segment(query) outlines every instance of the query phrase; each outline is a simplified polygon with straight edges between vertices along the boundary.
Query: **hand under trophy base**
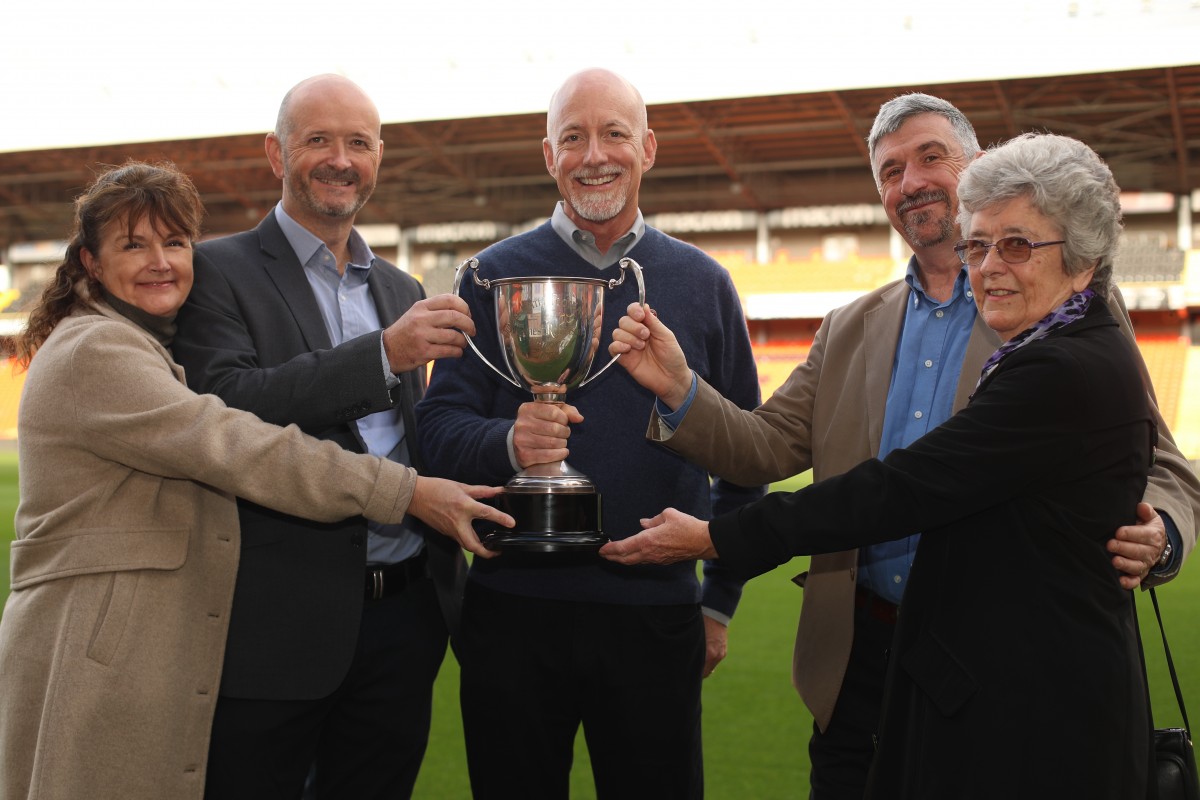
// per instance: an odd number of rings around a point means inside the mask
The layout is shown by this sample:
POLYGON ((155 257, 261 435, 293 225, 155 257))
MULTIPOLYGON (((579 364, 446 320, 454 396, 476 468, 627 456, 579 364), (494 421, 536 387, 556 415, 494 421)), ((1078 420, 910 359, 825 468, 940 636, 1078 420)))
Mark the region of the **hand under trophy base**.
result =
MULTIPOLYGON (((488 290, 494 290, 497 333, 508 375, 493 365, 467 336, 468 345, 483 362, 510 384, 531 391, 537 402, 562 403, 568 388, 585 384, 598 377, 617 360, 615 356, 596 373, 587 377, 600 342, 604 289, 613 289, 624 281, 625 270, 632 269, 639 287, 639 302, 646 303, 640 265, 628 258, 621 259, 621 278, 607 281, 593 278, 538 277, 485 280, 478 277, 479 259, 469 258, 456 270, 453 292, 457 295, 466 270, 475 271, 474 283, 488 290)), ((594 551, 609 540, 602 530, 601 497, 587 477, 562 461, 528 467, 509 480, 503 493, 496 496, 495 504, 517 521, 514 529, 496 528, 480 537, 488 549, 536 552, 594 551)))

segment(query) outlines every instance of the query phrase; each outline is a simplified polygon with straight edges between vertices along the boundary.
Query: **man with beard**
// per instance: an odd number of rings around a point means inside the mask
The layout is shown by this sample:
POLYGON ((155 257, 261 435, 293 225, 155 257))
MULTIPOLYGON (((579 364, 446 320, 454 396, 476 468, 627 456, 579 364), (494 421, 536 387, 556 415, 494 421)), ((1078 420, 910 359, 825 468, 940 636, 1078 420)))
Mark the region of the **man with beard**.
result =
MULTIPOLYGON (((477 798, 567 798, 575 735, 582 724, 599 798, 698 798, 703 794, 700 716, 701 682, 724 656, 727 626, 742 585, 707 565, 702 587, 693 562, 667 567, 628 568, 603 562, 593 551, 563 554, 505 550, 494 560, 474 559, 467 584, 459 655, 462 668, 461 700, 473 796, 477 798)), ((551 98, 542 152, 563 198, 547 223, 480 252, 479 277, 552 276, 617 279, 618 261, 627 255, 643 267, 647 298, 678 330, 692 366, 742 407, 754 408, 760 392, 742 307, 726 270, 705 254, 646 225, 638 205, 641 178, 654 164, 657 146, 641 96, 627 80, 595 68, 570 77, 551 98)), ((760 496, 763 490, 711 483, 708 474, 644 440, 645 409, 653 397, 617 369, 570 393, 571 406, 530 401, 530 394, 502 382, 477 358, 437 361, 427 395, 418 408, 419 442, 432 475, 503 484, 518 469, 567 458, 589 477, 603 498, 603 531, 614 538, 637 533, 640 520, 667 505, 681 505, 706 518, 760 496)), ((630 279, 607 295, 602 330, 612 330, 634 290, 630 279)), ((475 291, 467 296, 480 331, 490 330, 496 319, 487 295, 475 291)), ((475 341, 494 364, 502 361, 494 335, 475 341)))
MULTIPOLYGON (((449 295, 426 299, 419 283, 375 255, 352 226, 374 188, 383 151, 379 113, 361 88, 340 76, 322 75, 303 81, 286 94, 265 150, 274 173, 283 183, 282 200, 254 230, 200 244, 195 255, 195 288, 179 316, 174 352, 193 389, 218 394, 228 405, 251 411, 270 423, 295 424, 316 437, 418 467, 413 441, 415 404, 425 387, 423 364, 435 357, 458 357, 473 326, 465 302, 449 295)), ((206 796, 214 798, 299 798, 312 766, 317 797, 394 798, 410 796, 428 739, 433 682, 445 654, 448 632, 456 625, 465 562, 456 544, 413 523, 379 526, 360 517, 329 524, 310 522, 239 501, 242 550, 209 757, 206 796)))
MULTIPOLYGON (((870 160, 887 217, 913 250, 906 275, 825 316, 805 363, 797 368, 759 414, 770 421, 773 439, 728 455, 738 474, 777 480, 812 467, 815 481, 843 473, 861 462, 912 443, 965 405, 987 357, 998 348, 999 338, 978 316, 963 264, 955 251, 958 177, 980 151, 974 130, 962 113, 942 99, 910 93, 882 105, 868 138, 870 160)), ((796 579, 805 589, 793 660, 793 681, 815 719, 810 745, 812 799, 862 799, 878 727, 889 648, 919 536, 897 542, 812 557, 809 571, 796 579)), ((1200 511, 1200 483, 1159 419, 1158 459, 1141 505, 1128 511, 1133 524, 1117 530, 1108 545, 1123 587, 1169 580, 1194 542, 1200 511)), ((702 411, 686 421, 691 399, 672 414, 671 447, 685 455, 700 452, 713 416, 702 411)), ((1012 564, 1013 591, 1019 593, 1022 580, 1040 580, 1037 564, 1012 564)), ((1114 288, 1111 310, 1132 339, 1128 316, 1114 288)), ((655 420, 651 422, 656 438, 666 438, 655 420)), ((899 664, 897 669, 920 668, 920 664, 899 664)))
MULTIPOLYGON (((807 360, 782 390, 808 398, 803 405, 807 460, 816 480, 843 472, 861 461, 910 444, 965 405, 986 359, 1000 345, 997 337, 977 315, 965 268, 955 251, 958 177, 971 160, 982 155, 973 127, 958 109, 942 99, 915 93, 894 98, 880 107, 868 139, 870 160, 886 215, 913 251, 904 280, 889 284, 826 316, 807 360)), ((889 647, 919 535, 910 539, 812 558, 809 572, 796 578, 805 591, 793 658, 793 682, 815 717, 810 746, 812 799, 861 798, 874 751, 889 647)), ((1125 588, 1171 579, 1194 543, 1200 512, 1200 484, 1159 418, 1159 458, 1135 524, 1118 529, 1108 546, 1125 588)), ((1118 290, 1113 292, 1112 309, 1129 336, 1133 336, 1118 290)), ((1019 586, 1022 570, 1036 565, 1014 565, 1014 583, 1019 586)))
MULTIPOLYGON (((867 140, 871 165, 886 215, 913 251, 904 280, 886 286, 826 316, 806 364, 796 370, 805 378, 790 391, 809 392, 810 457, 815 479, 839 474, 861 461, 910 444, 965 405, 987 358, 1000 341, 978 316, 964 265, 957 254, 958 177, 971 161, 982 155, 973 127, 959 109, 939 98, 914 92, 881 105, 867 140)), ((793 659, 793 681, 815 717, 810 749, 812 798, 861 798, 874 749, 888 650, 919 536, 812 559, 809 572, 796 580, 806 588, 793 659)), ((1117 530, 1108 546, 1125 588, 1171 579, 1194 543, 1200 512, 1200 485, 1160 417, 1159 461, 1134 524, 1117 530)), ((1132 340, 1133 335, 1120 293, 1114 288, 1111 310, 1132 340)))

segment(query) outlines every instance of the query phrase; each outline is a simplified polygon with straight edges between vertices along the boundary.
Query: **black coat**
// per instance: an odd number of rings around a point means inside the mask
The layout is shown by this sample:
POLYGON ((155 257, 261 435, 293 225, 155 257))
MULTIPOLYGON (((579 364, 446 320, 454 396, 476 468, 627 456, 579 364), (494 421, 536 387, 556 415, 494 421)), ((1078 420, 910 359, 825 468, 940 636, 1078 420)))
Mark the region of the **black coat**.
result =
POLYGON ((712 538, 724 564, 756 575, 798 554, 829 552, 922 532, 891 651, 880 736, 869 798, 1064 797, 1125 799, 1145 796, 1151 727, 1130 592, 1121 589, 1105 545, 1119 526, 1135 522, 1135 508, 1145 489, 1155 430, 1131 346, 1102 302, 1095 301, 1084 318, 1010 354, 978 389, 970 405, 910 446, 794 494, 777 494, 711 522, 712 538))
MULTIPOLYGON (((254 230, 202 243, 196 250, 194 288, 178 316, 178 331, 172 349, 194 391, 216 393, 230 406, 251 411, 264 420, 281 425, 293 423, 315 437, 336 441, 349 451, 367 451, 354 421, 369 414, 399 405, 407 428, 415 431, 413 409, 426 384, 423 368, 400 375, 401 383, 389 393, 383 379, 379 333, 365 334, 333 347, 306 276, 272 211, 254 230)), ((361 615, 367 546, 366 519, 357 516, 338 523, 319 523, 285 515, 239 499, 242 549, 221 690, 227 696, 273 699, 312 699, 327 696, 340 684, 353 658, 361 615)), ((382 324, 389 325, 425 295, 417 280, 379 259, 369 273, 368 284, 382 324)), ((426 536, 432 573, 452 632, 456 630, 465 562, 456 542, 435 534, 426 536)))

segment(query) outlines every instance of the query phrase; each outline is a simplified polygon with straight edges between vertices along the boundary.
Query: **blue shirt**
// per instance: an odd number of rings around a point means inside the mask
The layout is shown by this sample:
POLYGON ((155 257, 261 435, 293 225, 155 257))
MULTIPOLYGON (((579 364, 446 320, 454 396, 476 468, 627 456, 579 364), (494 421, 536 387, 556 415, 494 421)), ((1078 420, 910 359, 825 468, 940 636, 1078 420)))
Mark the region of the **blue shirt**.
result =
MULTIPOLYGON (((339 275, 336 260, 324 242, 287 215, 280 203, 275 207, 275 215, 286 238, 303 266, 333 346, 373 331, 380 331, 381 371, 389 389, 399 381, 390 371, 383 349, 381 323, 366 280, 376 258, 358 232, 352 229, 349 240, 350 259, 343 274, 339 275)), ((410 461, 400 409, 396 407, 368 415, 355 421, 369 454, 409 465, 410 461)), ((423 545, 423 538, 403 524, 385 524, 368 521, 368 563, 379 564, 396 563, 417 554, 423 545)))
MULTIPOLYGON (((967 279, 967 267, 963 267, 946 302, 940 303, 927 295, 920 282, 915 257, 910 259, 905 280, 911 288, 904 321, 894 358, 878 457, 883 458, 893 450, 907 446, 950 417, 967 345, 976 318, 976 308, 967 279)), ((906 586, 919 535, 861 548, 859 583, 886 600, 899 604, 906 586)))

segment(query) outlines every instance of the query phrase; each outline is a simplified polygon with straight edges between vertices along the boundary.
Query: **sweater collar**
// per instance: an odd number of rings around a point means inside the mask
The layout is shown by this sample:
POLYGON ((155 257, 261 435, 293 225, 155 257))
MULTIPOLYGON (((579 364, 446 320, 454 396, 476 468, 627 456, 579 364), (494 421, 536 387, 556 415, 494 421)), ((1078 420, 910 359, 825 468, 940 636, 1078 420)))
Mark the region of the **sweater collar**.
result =
POLYGON ((85 302, 103 313, 105 304, 113 312, 134 324, 146 332, 156 341, 165 348, 169 348, 176 331, 176 314, 165 316, 158 316, 150 314, 137 307, 122 300, 109 292, 101 286, 98 297, 93 294, 86 278, 76 283, 75 289, 78 296, 85 302))

